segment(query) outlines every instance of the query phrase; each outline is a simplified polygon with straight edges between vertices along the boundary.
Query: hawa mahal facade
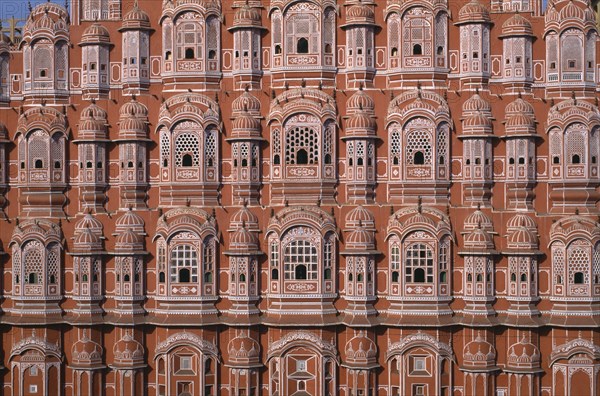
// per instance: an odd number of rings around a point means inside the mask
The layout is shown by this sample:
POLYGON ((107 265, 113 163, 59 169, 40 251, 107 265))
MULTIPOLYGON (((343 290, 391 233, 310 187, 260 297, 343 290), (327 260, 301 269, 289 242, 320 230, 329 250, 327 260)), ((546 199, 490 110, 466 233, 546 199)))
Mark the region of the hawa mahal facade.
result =
POLYGON ((599 96, 600 61, 596 17, 589 0, 549 0, 546 8, 537 0, 267 0, 255 1, 172 0, 157 1, 73 0, 66 6, 46 2, 32 9, 16 44, 3 35, 0 41, 0 134, 1 394, 8 395, 230 395, 455 396, 596 395, 600 393, 600 125, 599 96))

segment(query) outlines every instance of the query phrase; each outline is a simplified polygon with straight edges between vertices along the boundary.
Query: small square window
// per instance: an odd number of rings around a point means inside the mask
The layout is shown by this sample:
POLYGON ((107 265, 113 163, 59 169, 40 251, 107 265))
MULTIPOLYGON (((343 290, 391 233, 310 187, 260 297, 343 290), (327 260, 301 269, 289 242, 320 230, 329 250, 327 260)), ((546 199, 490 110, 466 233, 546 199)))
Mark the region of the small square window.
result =
POLYGON ((190 356, 181 356, 180 359, 180 369, 183 370, 191 370, 192 368, 192 357, 190 356))
POLYGON ((38 388, 37 385, 29 385, 29 393, 36 393, 38 392, 38 388))
POLYGON ((574 60, 569 60, 568 63, 568 67, 571 68, 575 68, 576 66, 576 61, 574 60))
POLYGON ((426 370, 426 358, 424 357, 415 357, 414 360, 414 370, 417 371, 422 371, 426 370))
POLYGON ((522 58, 519 56, 517 56, 516 59, 516 63, 522 63, 522 58))
POLYGON ((413 385, 413 396, 425 396, 426 394, 426 386, 424 385, 413 385))
POLYGON ((296 371, 305 372, 306 372, 307 368, 307 364, 306 360, 297 360, 296 363, 296 371))

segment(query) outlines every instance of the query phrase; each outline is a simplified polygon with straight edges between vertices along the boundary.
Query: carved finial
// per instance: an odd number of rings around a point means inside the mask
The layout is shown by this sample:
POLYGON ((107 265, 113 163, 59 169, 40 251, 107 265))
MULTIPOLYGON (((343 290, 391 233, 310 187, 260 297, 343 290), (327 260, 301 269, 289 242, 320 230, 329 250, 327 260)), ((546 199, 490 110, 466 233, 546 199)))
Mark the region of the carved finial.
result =
POLYGON ((575 91, 571 91, 571 97, 575 105, 577 104, 577 100, 576 98, 575 91))
POLYGON ((31 13, 33 9, 32 10, 32 5, 30 0, 28 0, 27 6, 28 8, 29 13, 31 13))
POLYGON ((395 210, 394 211, 394 206, 392 206, 394 205, 390 206, 390 216, 392 216, 394 214, 395 210))
POLYGON ((214 99, 216 103, 219 103, 219 97, 218 92, 215 92, 214 99))
POLYGON ((335 214, 333 205, 330 209, 330 212, 331 216, 334 216, 335 214))
POLYGON ((393 100, 394 98, 394 91, 392 90, 390 90, 390 100, 393 100))
POLYGON ((289 206, 289 203, 287 199, 286 199, 284 203, 284 206, 287 207, 289 206))
POLYGON ((275 214, 275 212, 273 208, 271 208, 270 211, 270 218, 273 218, 275 214))
POLYGON ((323 90, 323 86, 322 81, 319 81, 318 88, 321 92, 323 90))
POLYGON ((359 85, 359 91, 363 91, 364 87, 363 83, 361 82, 359 85))
POLYGON ((417 207, 418 213, 422 213, 422 198, 423 197, 419 196, 418 197, 417 207))
POLYGON ((579 208, 576 208, 575 211, 575 215, 579 215, 579 208))
POLYGON ((244 92, 249 92, 250 87, 248 86, 250 85, 246 85, 244 90, 246 91, 244 92))
POLYGON ((191 203, 191 201, 189 197, 187 200, 186 198, 186 207, 190 207, 191 203))
POLYGON ((275 89, 274 91, 272 88, 271 93, 271 99, 275 99, 276 97, 275 89))
POLYGON ((301 82, 301 87, 304 88, 306 87, 306 82, 304 78, 303 78, 301 82))
POLYGON ((216 210, 213 206, 211 213, 212 218, 216 219, 216 210))
POLYGON ((289 90, 289 83, 287 82, 285 82, 284 87, 286 91, 289 90))
POLYGON ((518 93, 518 98, 521 99, 522 99, 522 93, 520 90, 518 93))
POLYGON ((321 205, 321 201, 320 197, 317 201, 317 207, 320 207, 321 205))
POLYGON ((555 103, 554 98, 551 98, 550 102, 550 106, 553 107, 555 106, 555 103))
POLYGON ((480 210, 481 206, 481 204, 479 201, 477 204, 477 210, 480 210))
POLYGON ((477 86, 475 91, 477 92, 475 92, 477 96, 478 94, 479 96, 479 86, 478 88, 477 86))

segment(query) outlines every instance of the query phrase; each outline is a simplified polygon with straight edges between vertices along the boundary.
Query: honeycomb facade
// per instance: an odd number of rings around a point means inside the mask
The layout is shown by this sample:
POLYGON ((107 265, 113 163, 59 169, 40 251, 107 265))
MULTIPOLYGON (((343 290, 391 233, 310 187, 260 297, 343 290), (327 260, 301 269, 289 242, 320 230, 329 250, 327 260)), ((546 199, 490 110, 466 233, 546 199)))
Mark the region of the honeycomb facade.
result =
POLYGON ((156 1, 72 0, 67 7, 47 2, 32 9, 18 45, 2 35, 0 43, 0 262, 2 266, 2 393, 8 395, 388 395, 498 395, 594 395, 600 393, 600 111, 598 107, 600 68, 596 16, 589 0, 490 0, 301 0, 243 1, 175 0, 156 1))

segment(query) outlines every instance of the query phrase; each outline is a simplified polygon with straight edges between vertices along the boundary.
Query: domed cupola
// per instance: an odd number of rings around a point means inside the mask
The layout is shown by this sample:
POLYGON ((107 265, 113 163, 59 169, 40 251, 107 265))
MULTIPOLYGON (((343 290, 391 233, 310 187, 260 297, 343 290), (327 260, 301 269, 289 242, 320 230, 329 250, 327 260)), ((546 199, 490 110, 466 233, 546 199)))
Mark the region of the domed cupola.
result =
POLYGON ((355 335, 347 342, 344 349, 345 353, 345 358, 342 365, 352 368, 354 367, 364 369, 379 367, 377 359, 378 348, 374 341, 370 338, 365 330, 361 330, 359 331, 355 331, 355 335))
POLYGON ((93 24, 86 28, 82 36, 82 40, 80 45, 104 44, 111 45, 110 35, 107 29, 103 26, 97 23, 93 23, 93 24))
POLYGON ((365 92, 362 86, 348 99, 346 104, 346 108, 349 113, 353 113, 358 111, 362 111, 373 112, 375 108, 375 103, 373 99, 365 92))
POLYGON ((247 2, 237 9, 234 14, 233 23, 233 28, 239 29, 244 28, 248 28, 265 29, 262 24, 260 9, 249 5, 247 2))
POLYGON ((235 212, 231 218, 229 231, 234 231, 240 228, 245 225, 248 230, 255 231, 259 231, 258 217, 253 213, 248 208, 245 203, 244 206, 239 210, 235 212))
POLYGON ((150 20, 148 15, 146 12, 139 8, 138 0, 135 0, 133 8, 128 12, 124 15, 122 25, 119 31, 128 30, 128 29, 135 30, 150 30, 151 28, 150 20))
POLYGON ((126 231, 130 229, 134 232, 145 235, 144 230, 144 220, 130 208, 123 213, 116 221, 116 233, 117 235, 126 231))
POLYGON ((259 242, 258 237, 255 232, 252 232, 247 229, 245 224, 244 224, 231 234, 229 247, 231 251, 234 251, 240 253, 246 253, 255 252, 259 250, 259 242))
POLYGON ((375 14, 373 8, 366 4, 360 3, 349 6, 346 12, 346 24, 341 26, 344 27, 356 25, 361 26, 370 25, 375 26, 375 14))
POLYGON ((495 368, 496 352, 494 346, 484 339, 482 337, 479 331, 475 339, 466 344, 463 350, 463 363, 465 368, 474 369, 495 368))
POLYGON ((229 343, 227 347, 229 354, 228 356, 229 364, 238 367, 253 367, 262 366, 260 358, 261 347, 257 341, 248 335, 242 335, 240 334, 233 338, 229 343))
POLYGON ((125 232, 118 234, 115 245, 115 251, 121 254, 135 253, 139 253, 143 252, 144 248, 144 240, 142 236, 135 232, 131 229, 127 229, 125 232))
POLYGON ((349 232, 346 238, 345 246, 348 251, 360 252, 364 252, 373 251, 375 248, 375 244, 374 235, 373 231, 367 230, 360 222, 357 228, 349 232))
POLYGON ((480 228, 487 231, 493 231, 493 223, 490 217, 485 214, 479 207, 474 212, 470 213, 466 218, 464 222, 464 231, 467 232, 480 228))
POLYGON ((134 95, 131 101, 124 104, 120 110, 119 133, 119 140, 125 140, 148 141, 148 110, 144 105, 137 101, 136 97, 134 95))
POLYGON ((145 361, 144 357, 145 353, 144 347, 134 338, 132 330, 126 329, 121 337, 115 344, 113 348, 114 358, 113 363, 111 367, 119 369, 131 369, 145 366, 145 361))
POLYGON ((475 228, 464 236, 464 249, 470 253, 477 252, 491 254, 495 253, 494 249, 495 245, 491 233, 481 228, 475 228))
POLYGON ((530 342, 530 340, 524 337, 521 341, 511 345, 508 349, 507 354, 507 368, 514 370, 525 371, 539 368, 541 363, 541 356, 538 348, 530 342))
POLYGON ((346 228, 351 229, 358 228, 361 224, 363 228, 371 229, 375 229, 375 222, 374 215, 367 209, 364 206, 360 205, 351 210, 346 216, 345 221, 346 228))
POLYGON ((459 10, 458 17, 458 21, 457 25, 469 23, 479 23, 477 24, 486 23, 491 23, 489 11, 479 0, 470 0, 470 2, 466 4, 459 10))
POLYGON ((560 31, 566 29, 570 26, 579 28, 585 31, 596 28, 596 20, 594 12, 588 0, 558 0, 549 2, 546 12, 545 19, 545 32, 552 30, 560 31))
POLYGON ((107 128, 108 124, 106 111, 105 111, 93 102, 89 106, 83 109, 81 113, 78 131, 78 139, 74 143, 86 141, 106 141, 107 137, 107 128))
POLYGON ((247 87, 242 94, 232 101, 232 111, 235 115, 243 112, 247 112, 255 116, 261 116, 261 104, 259 100, 255 96, 250 93, 247 87))
POLYGON ((502 32, 500 38, 519 36, 534 37, 533 30, 531 23, 520 13, 516 13, 516 14, 509 18, 503 23, 502 28, 502 32))
POLYGON ((534 111, 532 105, 526 101, 520 95, 517 99, 507 105, 505 110, 506 118, 504 122, 507 136, 509 135, 514 137, 523 136, 529 136, 536 135, 536 123, 534 115, 534 111))
POLYGON ((87 329, 84 329, 81 337, 72 345, 72 361, 70 365, 75 368, 80 368, 84 369, 89 368, 99 367, 103 366, 103 362, 102 358, 103 352, 103 348, 96 342, 90 339, 87 329))

